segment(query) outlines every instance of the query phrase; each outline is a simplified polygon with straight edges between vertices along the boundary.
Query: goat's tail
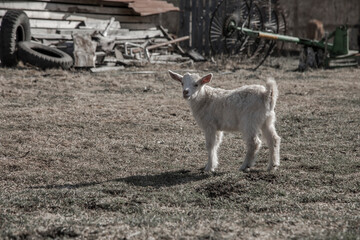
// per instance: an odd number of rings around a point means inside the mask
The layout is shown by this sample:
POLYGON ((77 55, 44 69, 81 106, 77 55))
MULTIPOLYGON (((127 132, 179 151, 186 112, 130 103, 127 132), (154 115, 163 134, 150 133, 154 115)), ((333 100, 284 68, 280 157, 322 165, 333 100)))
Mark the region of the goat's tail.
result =
POLYGON ((267 100, 269 104, 270 110, 271 111, 273 111, 275 108, 276 103, 278 95, 278 90, 276 82, 273 77, 268 77, 270 78, 267 78, 266 82, 267 96, 267 100))

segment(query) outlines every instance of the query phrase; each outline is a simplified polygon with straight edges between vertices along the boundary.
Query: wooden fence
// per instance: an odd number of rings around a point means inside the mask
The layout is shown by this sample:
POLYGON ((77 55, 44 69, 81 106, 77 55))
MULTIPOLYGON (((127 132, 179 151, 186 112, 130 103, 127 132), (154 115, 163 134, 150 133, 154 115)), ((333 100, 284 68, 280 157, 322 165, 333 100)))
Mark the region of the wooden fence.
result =
POLYGON ((180 0, 180 17, 179 36, 190 36, 190 41, 183 43, 185 48, 189 48, 196 49, 200 53, 205 55, 209 55, 210 53, 209 30, 211 17, 213 12, 220 1, 218 0, 180 0))

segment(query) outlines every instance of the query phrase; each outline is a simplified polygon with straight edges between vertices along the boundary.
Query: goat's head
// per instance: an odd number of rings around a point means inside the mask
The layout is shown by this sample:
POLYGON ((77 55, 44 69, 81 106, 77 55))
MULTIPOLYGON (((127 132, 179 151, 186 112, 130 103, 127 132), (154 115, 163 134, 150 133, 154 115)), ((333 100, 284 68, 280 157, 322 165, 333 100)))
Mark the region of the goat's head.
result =
POLYGON ((170 75, 174 80, 179 81, 182 85, 183 92, 183 96, 185 99, 189 99, 194 98, 198 95, 198 93, 204 85, 210 81, 213 75, 210 73, 203 77, 199 77, 199 76, 200 75, 187 73, 183 76, 177 73, 173 72, 169 70, 170 75))

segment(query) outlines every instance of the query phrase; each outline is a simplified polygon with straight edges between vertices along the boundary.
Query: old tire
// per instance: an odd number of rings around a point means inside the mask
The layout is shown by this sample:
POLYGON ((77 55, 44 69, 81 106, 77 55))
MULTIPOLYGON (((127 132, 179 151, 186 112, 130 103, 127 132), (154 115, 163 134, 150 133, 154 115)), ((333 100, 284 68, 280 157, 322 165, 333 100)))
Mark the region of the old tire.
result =
POLYGON ((31 37, 30 26, 29 20, 27 16, 23 11, 19 10, 8 10, 4 16, 2 20, 0 34, 0 56, 1 62, 3 66, 12 67, 17 65, 18 61, 16 52, 17 50, 17 43, 21 41, 30 41, 31 37))
POLYGON ((56 48, 54 48, 37 43, 28 41, 18 42, 18 55, 19 59, 26 63, 36 66, 43 69, 52 68, 58 68, 69 69, 73 64, 73 60, 71 56, 64 52, 56 48))

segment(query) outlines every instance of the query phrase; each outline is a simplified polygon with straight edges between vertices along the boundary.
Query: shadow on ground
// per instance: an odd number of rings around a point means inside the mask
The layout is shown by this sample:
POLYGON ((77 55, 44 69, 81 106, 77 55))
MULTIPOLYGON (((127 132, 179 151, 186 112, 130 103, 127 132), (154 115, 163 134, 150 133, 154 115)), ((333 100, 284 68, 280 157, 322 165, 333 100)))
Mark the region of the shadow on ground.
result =
POLYGON ((193 172, 189 170, 180 170, 176 171, 165 172, 161 173, 152 175, 138 175, 121 178, 114 179, 105 181, 93 182, 87 182, 71 184, 55 185, 35 186, 31 188, 36 189, 74 189, 88 187, 106 183, 113 182, 124 182, 130 185, 144 187, 155 187, 153 188, 170 187, 176 185, 185 184, 189 182, 199 181, 207 178, 213 175, 211 174, 204 173, 200 171, 195 171, 193 172))

